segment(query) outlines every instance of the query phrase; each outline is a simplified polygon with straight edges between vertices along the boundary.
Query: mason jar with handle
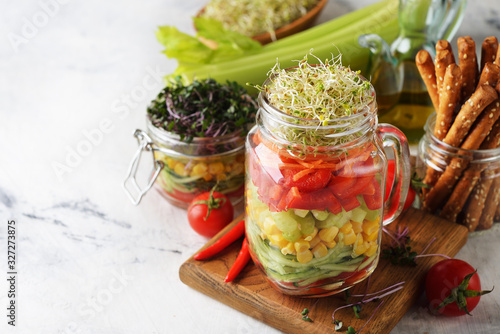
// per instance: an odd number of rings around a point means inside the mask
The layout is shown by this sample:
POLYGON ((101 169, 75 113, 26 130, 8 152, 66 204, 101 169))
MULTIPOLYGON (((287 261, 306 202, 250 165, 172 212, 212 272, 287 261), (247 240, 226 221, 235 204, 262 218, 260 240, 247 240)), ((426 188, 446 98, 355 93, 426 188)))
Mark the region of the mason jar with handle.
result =
MULTIPOLYGON (((259 110, 256 125, 246 137, 246 234, 252 259, 274 288, 286 294, 307 297, 328 296, 347 289, 368 277, 376 268, 379 258, 382 233, 382 227, 392 222, 402 211, 410 181, 409 147, 405 137, 396 127, 385 124, 378 124, 375 92, 372 86, 366 83, 373 98, 363 109, 352 115, 326 121, 307 119, 285 113, 270 103, 268 91, 262 91, 259 96, 259 110), (385 148, 395 160, 395 181, 392 189, 385 189, 388 159, 385 148), (319 138, 322 145, 315 145, 312 138, 319 138), (384 204, 385 191, 390 192, 388 199, 384 204)), ((271 77, 264 85, 270 84, 271 77)))

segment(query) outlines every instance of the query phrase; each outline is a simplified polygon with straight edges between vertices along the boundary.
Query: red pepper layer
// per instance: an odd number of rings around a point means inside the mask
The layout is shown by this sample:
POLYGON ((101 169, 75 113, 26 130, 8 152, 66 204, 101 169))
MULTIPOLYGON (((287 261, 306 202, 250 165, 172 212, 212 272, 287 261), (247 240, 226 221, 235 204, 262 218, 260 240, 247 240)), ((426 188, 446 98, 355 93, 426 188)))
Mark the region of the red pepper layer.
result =
MULTIPOLYGON (((283 164, 278 168, 283 177, 277 182, 266 172, 266 167, 261 164, 254 149, 249 153, 249 173, 253 183, 258 189, 259 199, 268 205, 272 211, 281 211, 291 209, 318 210, 322 211, 327 210, 335 214, 340 213, 343 209, 349 211, 361 205, 358 196, 362 196, 369 209, 374 210, 382 207, 382 193, 380 185, 375 177, 376 171, 375 163, 372 157, 364 152, 358 153, 355 157, 342 161, 341 168, 335 167, 331 163, 319 164, 303 162, 299 163, 288 157, 279 156, 283 164)), ((272 154, 276 154, 276 152, 268 150, 272 154)))

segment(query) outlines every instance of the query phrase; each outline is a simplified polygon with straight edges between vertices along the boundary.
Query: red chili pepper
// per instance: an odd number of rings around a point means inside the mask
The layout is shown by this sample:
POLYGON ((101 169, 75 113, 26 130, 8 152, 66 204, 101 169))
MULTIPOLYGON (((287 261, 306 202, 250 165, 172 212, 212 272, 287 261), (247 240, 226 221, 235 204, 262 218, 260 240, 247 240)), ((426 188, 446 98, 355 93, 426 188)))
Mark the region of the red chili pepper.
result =
POLYGON ((242 243, 242 247, 235 261, 235 262, 229 271, 224 281, 225 283, 233 281, 242 270, 248 262, 250 259, 250 255, 248 245, 246 237, 242 243))
POLYGON ((202 260, 206 259, 215 255, 224 249, 243 235, 245 231, 245 223, 243 219, 229 231, 215 242, 215 243, 205 249, 194 255, 194 259, 198 260, 202 260))

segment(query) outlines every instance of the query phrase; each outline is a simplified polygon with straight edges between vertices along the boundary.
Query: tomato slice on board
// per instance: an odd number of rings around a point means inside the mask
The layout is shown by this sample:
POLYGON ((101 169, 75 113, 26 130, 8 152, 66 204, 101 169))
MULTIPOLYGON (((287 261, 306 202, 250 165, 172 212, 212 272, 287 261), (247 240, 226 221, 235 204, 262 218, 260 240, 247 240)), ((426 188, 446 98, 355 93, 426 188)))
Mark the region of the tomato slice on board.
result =
POLYGON ((283 185, 287 187, 296 187, 302 192, 311 192, 319 190, 325 188, 328 184, 332 175, 330 170, 326 169, 314 169, 310 170, 298 169, 282 169, 283 179, 283 185), (298 178, 294 177, 300 173, 305 174, 298 178))

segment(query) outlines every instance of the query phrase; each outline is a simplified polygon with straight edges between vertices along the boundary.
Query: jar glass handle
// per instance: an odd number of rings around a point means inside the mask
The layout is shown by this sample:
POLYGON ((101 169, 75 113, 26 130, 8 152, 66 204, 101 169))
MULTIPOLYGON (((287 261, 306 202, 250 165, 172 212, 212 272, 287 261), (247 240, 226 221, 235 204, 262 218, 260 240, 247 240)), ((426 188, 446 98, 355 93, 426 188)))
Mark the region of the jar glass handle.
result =
POLYGON ((383 226, 387 225, 394 221, 400 214, 402 212, 410 184, 411 171, 409 147, 406 137, 398 128, 388 124, 379 124, 377 131, 382 139, 384 148, 390 148, 393 150, 395 163, 394 180, 392 188, 384 190, 390 192, 387 200, 384 204, 384 213, 383 226))
POLYGON ((134 134, 138 141, 139 147, 134 156, 129 166, 127 176, 123 183, 123 187, 126 193, 134 205, 138 205, 142 198, 153 185, 163 167, 164 167, 163 162, 159 160, 155 160, 154 155, 153 141, 151 139, 144 131, 137 129, 134 134), (147 185, 142 190, 137 181, 136 177, 139 164, 143 151, 150 151, 152 155, 154 168, 151 173, 151 176, 147 185))

